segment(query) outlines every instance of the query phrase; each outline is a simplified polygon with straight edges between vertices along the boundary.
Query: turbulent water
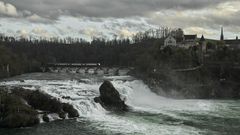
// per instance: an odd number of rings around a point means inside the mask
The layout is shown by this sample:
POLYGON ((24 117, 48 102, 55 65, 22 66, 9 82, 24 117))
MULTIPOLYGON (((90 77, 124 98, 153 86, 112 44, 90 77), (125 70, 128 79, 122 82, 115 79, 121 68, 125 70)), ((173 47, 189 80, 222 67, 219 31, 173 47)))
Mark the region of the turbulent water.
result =
POLYGON ((130 76, 115 76, 93 75, 89 75, 69 73, 35 73, 33 74, 27 74, 19 76, 0 82, 0 86, 16 87, 23 87, 27 89, 34 90, 38 89, 55 97, 64 102, 72 104, 78 111, 80 115, 80 117, 76 119, 64 120, 58 120, 48 123, 43 123, 37 126, 33 127, 17 129, 0 129, 0 135, 240 135, 240 101, 226 100, 178 100, 168 99, 157 95, 151 92, 149 88, 140 80, 138 80, 130 76), (99 87, 104 80, 110 80, 116 88, 121 94, 122 97, 131 108, 131 112, 122 113, 118 114, 109 112, 105 110, 98 104, 94 103, 93 98, 99 95, 99 87), (70 97, 70 99, 63 98, 65 97, 70 97))

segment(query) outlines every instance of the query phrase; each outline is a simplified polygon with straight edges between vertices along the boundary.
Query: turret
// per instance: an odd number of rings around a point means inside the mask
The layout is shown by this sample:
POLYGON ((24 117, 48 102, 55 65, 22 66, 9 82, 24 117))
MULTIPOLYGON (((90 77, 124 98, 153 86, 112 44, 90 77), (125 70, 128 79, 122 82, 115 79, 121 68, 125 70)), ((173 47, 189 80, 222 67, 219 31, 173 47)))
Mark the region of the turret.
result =
POLYGON ((204 36, 203 34, 200 40, 200 42, 204 42, 205 40, 204 36))
POLYGON ((203 53, 206 53, 207 48, 206 43, 206 41, 203 34, 200 40, 200 42, 201 48, 203 53))
POLYGON ((223 41, 224 40, 223 27, 221 27, 221 33, 220 40, 223 41))

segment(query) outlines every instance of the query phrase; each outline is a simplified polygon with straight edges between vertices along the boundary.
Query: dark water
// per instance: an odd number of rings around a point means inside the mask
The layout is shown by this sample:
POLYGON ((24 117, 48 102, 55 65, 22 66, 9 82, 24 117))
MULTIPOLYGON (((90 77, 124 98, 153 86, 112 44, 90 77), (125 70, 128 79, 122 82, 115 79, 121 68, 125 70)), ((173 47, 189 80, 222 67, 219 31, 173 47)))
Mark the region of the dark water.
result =
POLYGON ((60 74, 38 73, 36 74, 27 74, 9 79, 4 82, 0 83, 3 86, 15 86, 27 88, 32 90, 39 89, 57 98, 60 98, 63 102, 67 102, 74 105, 78 110, 81 116, 80 118, 69 120, 58 120, 48 123, 43 123, 37 126, 33 127, 17 129, 0 129, 0 135, 127 135, 208 135, 240 135, 240 100, 177 100, 169 99, 158 96, 151 92, 147 86, 141 81, 128 76, 93 76, 73 74, 60 74), (111 80, 114 85, 132 108, 130 112, 118 114, 108 112, 93 102, 93 98, 99 94, 98 89, 104 79, 111 80), (74 100, 70 100, 61 99, 61 96, 72 96, 74 100), (18 80, 26 80, 23 82, 18 80))

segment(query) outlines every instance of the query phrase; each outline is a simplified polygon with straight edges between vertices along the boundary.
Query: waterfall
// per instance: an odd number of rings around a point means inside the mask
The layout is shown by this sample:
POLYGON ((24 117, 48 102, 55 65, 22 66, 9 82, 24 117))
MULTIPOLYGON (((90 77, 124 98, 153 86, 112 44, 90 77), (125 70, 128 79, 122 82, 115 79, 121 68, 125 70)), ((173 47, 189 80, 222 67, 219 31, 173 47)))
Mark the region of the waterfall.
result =
MULTIPOLYGON (((68 73, 65 72, 61 73, 39 73, 27 74, 12 78, 0 82, 0 86, 13 87, 22 87, 31 90, 39 90, 52 96, 58 99, 62 102, 71 104, 78 110, 80 117, 74 122, 87 122, 87 129, 95 130, 96 132, 103 131, 107 134, 144 134, 157 135, 160 133, 164 135, 177 135, 182 133, 188 135, 197 135, 201 132, 206 132, 196 127, 198 123, 205 122, 202 124, 207 124, 209 120, 203 121, 202 119, 196 119, 199 114, 200 118, 204 115, 206 115, 210 118, 217 118, 226 117, 226 114, 230 114, 231 119, 239 119, 239 110, 233 111, 230 106, 229 110, 228 107, 234 103, 225 101, 223 102, 207 100, 177 100, 165 98, 155 94, 149 88, 143 81, 134 78, 130 76, 125 76, 89 75, 78 73, 68 73), (93 98, 99 96, 99 88, 105 79, 112 82, 114 86, 119 92, 122 99, 126 101, 126 104, 130 106, 131 110, 123 114, 118 114, 106 111, 100 104, 94 102, 93 98), (188 123, 197 123, 195 126, 188 125, 188 123)), ((238 103, 235 106, 239 107, 238 103)))

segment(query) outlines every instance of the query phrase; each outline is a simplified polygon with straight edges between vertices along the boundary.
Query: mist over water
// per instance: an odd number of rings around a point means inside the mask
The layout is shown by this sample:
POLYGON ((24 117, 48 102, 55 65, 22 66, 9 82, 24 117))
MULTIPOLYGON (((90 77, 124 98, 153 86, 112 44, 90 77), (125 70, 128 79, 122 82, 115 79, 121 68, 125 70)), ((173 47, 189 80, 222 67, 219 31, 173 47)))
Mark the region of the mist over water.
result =
POLYGON ((36 135, 48 134, 51 135, 74 135, 78 134, 109 135, 115 134, 144 135, 225 135, 238 135, 240 132, 240 101, 226 100, 177 100, 165 98, 157 95, 150 90, 148 86, 141 81, 130 76, 122 75, 123 76, 101 75, 93 75, 70 73, 66 73, 41 73, 27 74, 19 76, 0 82, 0 86, 15 87, 23 87, 32 90, 39 90, 59 99, 63 102, 72 104, 78 111, 80 115, 79 119, 65 120, 59 120, 48 123, 43 123, 38 126, 29 128, 9 130, 7 129, 0 129, 0 135, 25 135, 27 134, 36 135), (120 92, 121 96, 131 108, 131 112, 122 113, 118 114, 106 111, 98 104, 93 101, 94 97, 99 96, 99 88, 103 80, 110 80, 119 92, 120 92), (70 99, 63 98, 65 97, 70 97, 70 99))

